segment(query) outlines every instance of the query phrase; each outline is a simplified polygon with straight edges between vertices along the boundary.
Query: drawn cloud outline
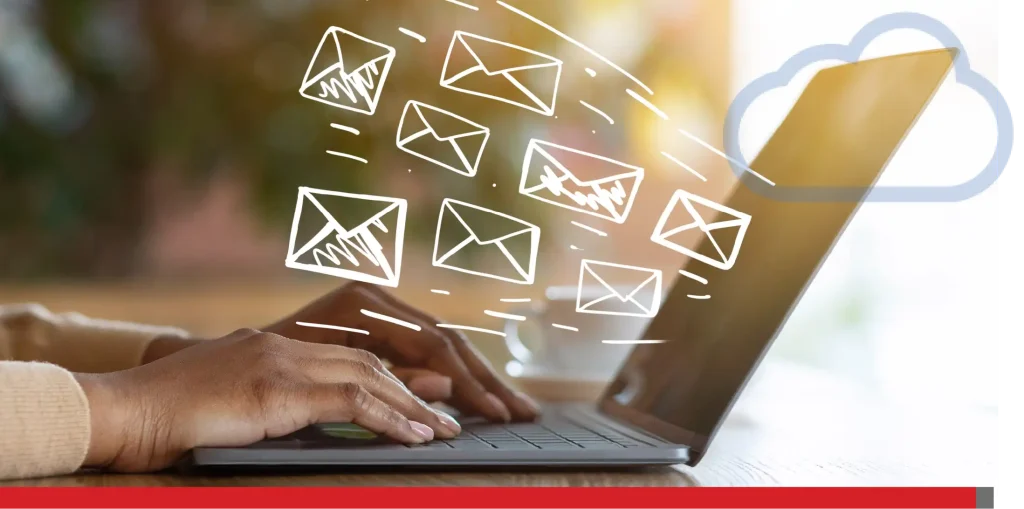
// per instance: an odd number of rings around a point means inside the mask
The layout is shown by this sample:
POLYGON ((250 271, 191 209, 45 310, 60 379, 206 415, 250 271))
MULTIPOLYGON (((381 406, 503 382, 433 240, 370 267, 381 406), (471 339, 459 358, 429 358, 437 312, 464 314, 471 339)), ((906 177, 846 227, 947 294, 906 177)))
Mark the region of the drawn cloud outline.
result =
MULTIPOLYGON (((824 60, 838 60, 849 63, 858 61, 865 48, 876 38, 888 32, 899 29, 911 29, 921 31, 935 38, 945 47, 959 49, 959 54, 954 63, 955 82, 970 88, 983 97, 991 108, 996 121, 997 133, 996 148, 986 167, 969 180, 955 186, 875 186, 863 197, 864 201, 883 202, 949 202, 962 201, 981 193, 997 180, 1007 165, 1013 144, 1013 124, 1008 104, 993 83, 970 67, 968 55, 958 37, 946 26, 935 18, 917 12, 898 12, 877 17, 858 31, 847 44, 826 44, 809 47, 792 56, 777 70, 759 77, 748 84, 736 95, 727 112, 723 136, 725 152, 731 157, 749 166, 739 147, 739 129, 743 116, 751 104, 763 94, 774 89, 787 86, 798 73, 809 65, 824 60)), ((854 201, 865 189, 853 187, 781 186, 772 187, 749 178, 748 187, 765 197, 786 201, 854 201)), ((729 160, 732 171, 739 177, 747 171, 741 166, 729 160)))

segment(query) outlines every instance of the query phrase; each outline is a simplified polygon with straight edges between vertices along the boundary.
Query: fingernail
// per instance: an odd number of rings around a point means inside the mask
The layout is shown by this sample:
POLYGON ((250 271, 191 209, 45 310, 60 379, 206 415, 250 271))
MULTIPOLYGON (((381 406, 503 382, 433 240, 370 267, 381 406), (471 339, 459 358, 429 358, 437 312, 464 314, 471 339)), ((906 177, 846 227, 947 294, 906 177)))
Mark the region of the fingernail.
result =
POLYGON ((432 429, 428 426, 422 423, 414 421, 410 421, 411 427, 415 434, 423 440, 421 441, 431 441, 434 437, 434 433, 432 429))
POLYGON ((516 395, 518 399, 530 409, 533 413, 538 414, 542 411, 540 407, 532 398, 521 392, 517 392, 516 395))
POLYGON ((505 404, 495 395, 491 393, 487 393, 486 398, 495 413, 500 415, 501 419, 506 422, 511 421, 511 413, 505 404))
POLYGON ((457 434, 461 432, 461 427, 455 419, 449 415, 444 412, 437 410, 435 410, 440 420, 444 425, 446 427, 454 433, 457 434))

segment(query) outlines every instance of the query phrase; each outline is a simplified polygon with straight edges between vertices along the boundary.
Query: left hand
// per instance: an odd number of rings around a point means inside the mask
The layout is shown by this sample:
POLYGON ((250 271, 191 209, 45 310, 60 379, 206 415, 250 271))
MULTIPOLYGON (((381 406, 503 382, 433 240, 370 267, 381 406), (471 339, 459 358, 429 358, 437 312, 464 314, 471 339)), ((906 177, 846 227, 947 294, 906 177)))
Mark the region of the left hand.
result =
MULTIPOLYGON (((530 420, 540 414, 537 405, 527 396, 514 390, 504 383, 489 363, 460 332, 436 327, 438 320, 398 300, 377 286, 360 283, 349 283, 325 295, 285 318, 260 329, 286 337, 312 343, 330 344, 367 350, 390 362, 393 366, 391 370, 414 394, 428 401, 445 401, 464 413, 481 415, 493 421, 530 420), (417 331, 392 323, 369 317, 360 312, 364 309, 415 324, 422 329, 417 331), (307 322, 342 326, 369 332, 365 334, 336 330, 299 326, 295 322, 307 322)), ((147 352, 147 358, 159 357, 164 347, 153 345, 154 353, 147 352)))

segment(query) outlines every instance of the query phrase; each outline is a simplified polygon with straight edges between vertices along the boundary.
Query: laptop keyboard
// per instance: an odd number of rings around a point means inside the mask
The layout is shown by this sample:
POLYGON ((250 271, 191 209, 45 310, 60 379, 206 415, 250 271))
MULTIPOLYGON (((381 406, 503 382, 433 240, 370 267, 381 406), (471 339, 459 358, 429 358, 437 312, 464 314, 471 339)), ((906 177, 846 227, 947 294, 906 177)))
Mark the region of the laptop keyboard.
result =
POLYGON ((469 450, 554 450, 599 449, 610 450, 641 447, 649 445, 612 431, 603 430, 599 433, 571 423, 546 424, 536 423, 517 424, 476 426, 466 429, 458 436, 449 440, 436 440, 423 444, 406 446, 412 448, 423 448, 469 450))

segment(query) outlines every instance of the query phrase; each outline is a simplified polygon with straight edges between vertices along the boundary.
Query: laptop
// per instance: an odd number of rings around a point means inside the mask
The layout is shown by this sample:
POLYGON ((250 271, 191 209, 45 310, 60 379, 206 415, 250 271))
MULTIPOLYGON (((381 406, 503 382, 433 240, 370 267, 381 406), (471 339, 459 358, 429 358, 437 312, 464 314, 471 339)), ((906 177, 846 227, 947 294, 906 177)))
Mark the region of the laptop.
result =
MULTIPOLYGON (((485 466, 608 467, 698 463, 743 388, 853 214, 952 67, 957 50, 945 49, 861 61, 819 71, 750 167, 773 180, 777 186, 860 189, 853 200, 826 202, 777 201, 751 189, 753 175, 746 175, 728 200, 727 207, 752 215, 739 258, 729 271, 690 268, 706 276, 707 284, 680 276, 668 293, 660 310, 640 338, 594 338, 599 339, 650 339, 664 342, 636 345, 597 403, 545 405, 542 417, 531 423, 493 424, 471 418, 461 419, 464 431, 457 438, 418 445, 402 445, 350 424, 328 424, 308 427, 293 434, 239 448, 196 448, 191 455, 191 466, 202 468, 257 468, 374 466, 446 468, 485 466), (690 294, 712 294, 709 300, 688 299, 690 294)), ((716 247, 707 241, 698 245, 697 252, 713 258, 716 247)))

